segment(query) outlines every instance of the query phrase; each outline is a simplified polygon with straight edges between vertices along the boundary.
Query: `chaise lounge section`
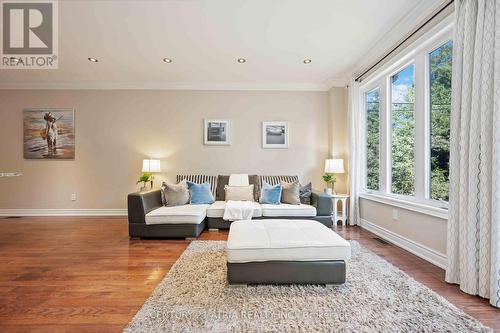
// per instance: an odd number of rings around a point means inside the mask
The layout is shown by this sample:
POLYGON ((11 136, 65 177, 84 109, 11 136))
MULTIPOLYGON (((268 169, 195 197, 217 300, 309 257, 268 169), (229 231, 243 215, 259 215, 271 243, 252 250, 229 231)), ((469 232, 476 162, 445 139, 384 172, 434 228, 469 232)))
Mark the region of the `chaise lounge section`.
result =
MULTIPOLYGON (((162 205, 161 189, 133 193, 128 195, 129 237, 152 238, 197 238, 205 228, 214 229, 229 229, 232 222, 223 220, 225 205, 225 196, 224 187, 229 181, 229 176, 177 175, 177 181, 185 180, 197 182, 208 182, 216 200, 212 205, 195 205, 189 204, 180 206, 166 207, 162 205)), ((290 182, 298 181, 298 176, 265 176, 249 175, 249 183, 254 185, 254 206, 253 219, 311 219, 322 223, 328 227, 332 226, 331 212, 332 204, 330 197, 322 193, 313 192, 311 196, 311 204, 290 205, 282 203, 278 205, 262 204, 258 202, 262 180, 274 185, 282 181, 290 182)))
POLYGON ((132 193, 128 195, 129 236, 143 238, 183 238, 198 237, 206 227, 206 209, 209 205, 187 205, 172 207, 163 207, 161 199, 161 190, 150 190, 152 191, 132 193))

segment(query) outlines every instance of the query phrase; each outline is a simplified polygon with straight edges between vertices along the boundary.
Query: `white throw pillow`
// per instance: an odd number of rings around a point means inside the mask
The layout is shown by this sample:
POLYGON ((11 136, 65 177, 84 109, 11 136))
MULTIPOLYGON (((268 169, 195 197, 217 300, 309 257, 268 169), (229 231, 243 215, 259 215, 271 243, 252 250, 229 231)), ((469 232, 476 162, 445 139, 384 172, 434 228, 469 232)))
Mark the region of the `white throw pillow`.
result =
POLYGON ((226 185, 224 188, 225 192, 225 200, 227 201, 231 200, 236 201, 254 201, 254 195, 253 197, 254 188, 254 184, 247 186, 230 186, 226 185))

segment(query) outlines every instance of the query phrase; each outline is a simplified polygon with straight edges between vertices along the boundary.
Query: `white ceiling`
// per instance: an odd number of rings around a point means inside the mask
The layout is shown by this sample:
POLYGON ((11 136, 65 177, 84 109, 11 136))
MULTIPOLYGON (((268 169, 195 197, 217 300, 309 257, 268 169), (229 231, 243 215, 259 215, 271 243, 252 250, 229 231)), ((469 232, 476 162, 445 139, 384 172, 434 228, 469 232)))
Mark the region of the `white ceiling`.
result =
POLYGON ((395 30, 410 13, 441 1, 438 0, 312 0, 234 0, 116 1, 59 1, 59 70, 0 70, 0 88, 30 87, 35 88, 153 88, 194 89, 283 89, 324 90, 334 85, 343 85, 375 47, 390 33, 403 35, 408 32, 395 30), (239 56, 248 59, 245 64, 236 63, 239 56), (168 64, 161 61, 165 57, 173 58, 173 63, 168 64), (99 58, 99 63, 88 62, 87 57, 99 58), (306 58, 311 58, 313 63, 306 65, 302 62, 306 58))

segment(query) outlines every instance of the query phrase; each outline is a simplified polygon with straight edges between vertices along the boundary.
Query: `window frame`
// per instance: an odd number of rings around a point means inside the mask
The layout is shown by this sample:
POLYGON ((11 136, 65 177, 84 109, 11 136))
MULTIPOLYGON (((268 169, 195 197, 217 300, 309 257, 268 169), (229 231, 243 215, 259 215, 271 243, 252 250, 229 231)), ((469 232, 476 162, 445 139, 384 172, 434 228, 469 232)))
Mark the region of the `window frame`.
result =
POLYGON ((361 168, 360 197, 391 204, 405 208, 444 218, 447 216, 448 202, 432 199, 430 195, 431 178, 430 150, 431 146, 430 71, 430 53, 452 39, 453 27, 452 16, 449 16, 430 30, 369 76, 359 85, 359 102, 361 114, 359 140, 363 143, 360 156, 361 160, 361 168), (391 193, 392 179, 392 132, 391 77, 411 64, 414 64, 415 101, 414 105, 415 119, 415 196, 410 196, 391 193), (366 94, 375 90, 379 89, 380 144, 379 155, 380 179, 380 186, 378 191, 367 188, 367 132, 366 121, 367 117, 366 94))

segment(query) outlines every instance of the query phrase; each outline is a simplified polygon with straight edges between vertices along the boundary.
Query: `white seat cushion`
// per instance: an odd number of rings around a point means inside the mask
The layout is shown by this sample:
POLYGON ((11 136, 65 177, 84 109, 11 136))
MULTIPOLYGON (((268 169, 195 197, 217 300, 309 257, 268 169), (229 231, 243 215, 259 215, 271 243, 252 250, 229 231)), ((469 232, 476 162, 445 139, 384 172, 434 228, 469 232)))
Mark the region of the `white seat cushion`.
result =
POLYGON ((161 207, 150 212, 146 214, 145 218, 146 224, 199 224, 205 219, 206 215, 206 211, 209 205, 207 204, 202 204, 198 205, 187 205, 167 207, 161 207))
POLYGON ((350 244, 336 233, 319 222, 308 220, 263 219, 259 220, 236 221, 231 224, 227 244, 227 262, 234 263, 271 261, 298 261, 349 260, 351 255, 350 244))
MULTIPOLYGON (((207 217, 214 218, 221 218, 223 217, 226 203, 226 201, 216 201, 207 208, 207 217)), ((261 206, 258 202, 254 202, 254 206, 253 217, 261 217, 262 215, 262 211, 261 206)))
POLYGON ((295 205, 282 203, 278 205, 268 204, 261 204, 262 210, 262 216, 267 217, 316 217, 316 208, 313 206, 305 204, 295 205))

